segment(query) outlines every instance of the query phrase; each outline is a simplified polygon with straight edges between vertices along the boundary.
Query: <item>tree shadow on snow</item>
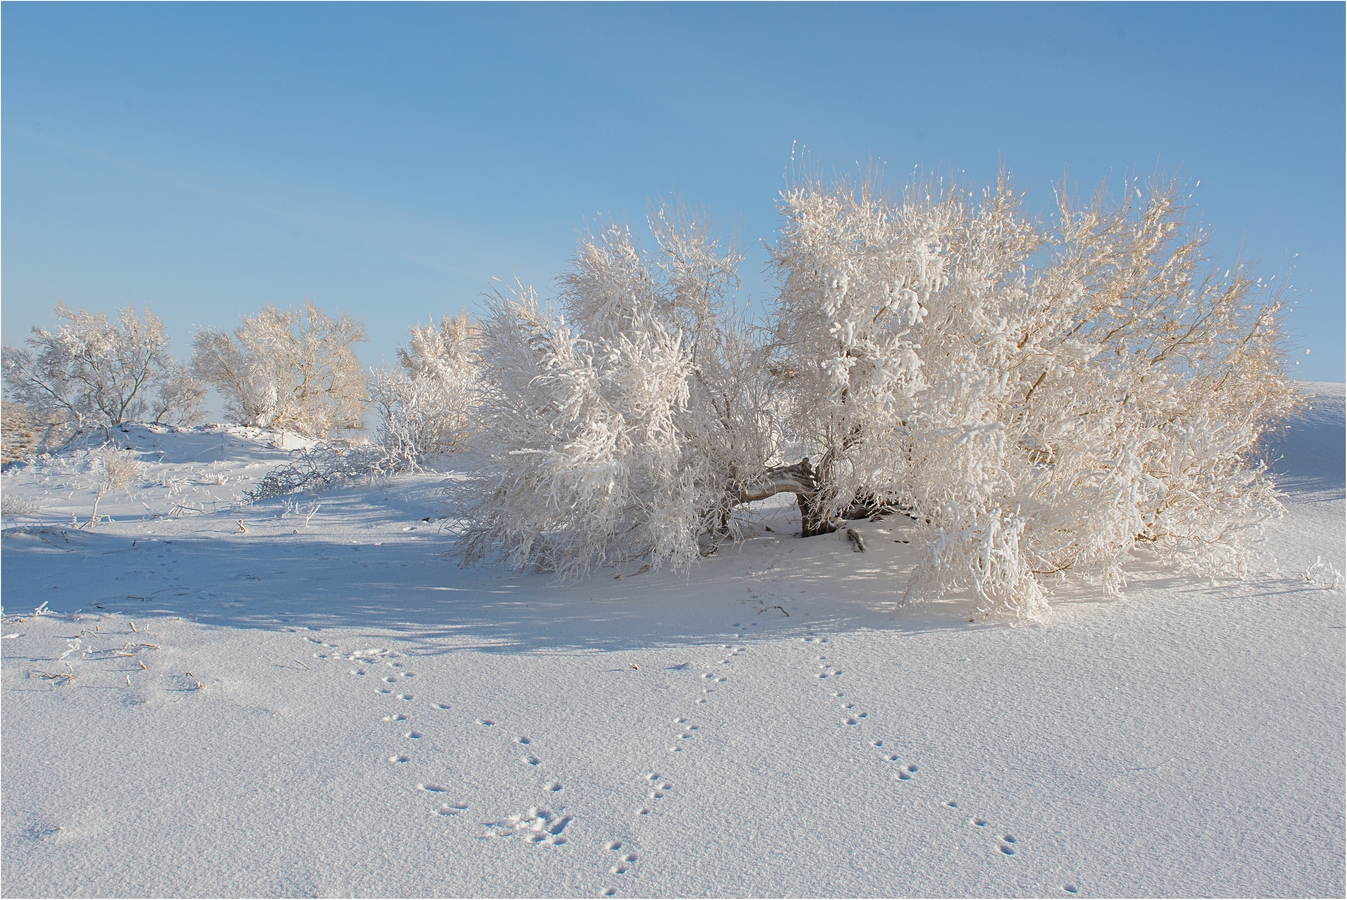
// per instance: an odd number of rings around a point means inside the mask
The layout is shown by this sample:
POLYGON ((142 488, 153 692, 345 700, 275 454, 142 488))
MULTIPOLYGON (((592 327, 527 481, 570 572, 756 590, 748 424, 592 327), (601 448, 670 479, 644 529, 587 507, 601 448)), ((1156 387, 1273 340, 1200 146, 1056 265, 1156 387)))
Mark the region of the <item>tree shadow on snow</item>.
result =
POLYGON ((373 539, 343 543, 302 534, 222 534, 148 538, 107 531, 49 529, 9 530, 3 540, 5 613, 22 614, 46 602, 53 612, 186 617, 207 625, 263 629, 355 629, 412 643, 416 652, 437 653, 467 649, 500 652, 648 649, 717 641, 834 633, 861 629, 913 633, 967 626, 972 604, 966 601, 935 603, 916 609, 897 608, 913 558, 905 547, 890 546, 860 555, 833 537, 753 539, 700 562, 688 573, 655 572, 615 579, 612 570, 599 570, 576 584, 558 584, 545 574, 507 574, 496 565, 462 569, 450 556, 452 536, 426 533, 375 543, 373 539))

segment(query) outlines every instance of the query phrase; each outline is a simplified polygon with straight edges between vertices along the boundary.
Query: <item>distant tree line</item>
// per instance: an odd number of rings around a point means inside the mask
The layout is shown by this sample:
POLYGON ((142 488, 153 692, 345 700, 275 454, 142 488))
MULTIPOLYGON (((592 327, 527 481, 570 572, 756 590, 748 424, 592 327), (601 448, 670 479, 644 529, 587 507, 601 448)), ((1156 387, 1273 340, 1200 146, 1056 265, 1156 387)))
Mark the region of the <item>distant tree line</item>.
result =
POLYGON ((325 440, 362 429, 365 410, 372 400, 379 413, 376 436, 403 468, 415 467, 425 455, 453 450, 466 431, 468 394, 473 368, 469 351, 472 329, 466 315, 412 328, 410 345, 398 350, 398 368, 364 373, 355 355, 353 345, 365 340, 363 324, 348 316, 329 317, 308 300, 297 311, 268 307, 244 319, 232 333, 203 328, 195 337, 191 361, 183 366, 169 357, 161 320, 146 309, 141 317, 128 305, 113 322, 103 314, 72 310, 58 301, 54 330, 34 328, 21 347, 5 345, 0 359, 6 391, 3 429, 6 462, 30 453, 59 449, 74 438, 132 422, 182 426, 199 422, 208 387, 222 396, 228 421, 325 440))

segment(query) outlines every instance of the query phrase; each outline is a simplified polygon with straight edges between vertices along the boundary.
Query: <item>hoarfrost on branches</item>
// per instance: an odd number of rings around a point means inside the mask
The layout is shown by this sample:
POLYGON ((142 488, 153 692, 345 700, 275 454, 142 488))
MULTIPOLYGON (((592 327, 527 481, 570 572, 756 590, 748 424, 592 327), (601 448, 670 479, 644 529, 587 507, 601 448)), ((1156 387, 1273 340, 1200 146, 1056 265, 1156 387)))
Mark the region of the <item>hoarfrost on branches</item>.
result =
POLYGON ((232 334, 205 328, 195 338, 192 365, 196 375, 217 389, 224 398, 226 414, 238 424, 295 432, 310 437, 327 437, 360 427, 366 396, 365 379, 352 345, 365 340, 363 324, 347 316, 329 317, 307 300, 300 310, 279 310, 269 305, 253 316, 246 316, 232 334))
POLYGON ((1236 575, 1260 523, 1279 509, 1271 484, 1253 459, 1261 433, 1292 408, 1280 331, 1282 295, 1263 292, 1242 264, 1220 273, 1203 258, 1204 237, 1185 226, 1177 187, 1170 181, 1128 182, 1117 204, 1101 193, 1081 206, 1062 193, 1054 222, 1036 223, 1021 213, 1020 200, 1004 177, 979 199, 931 181, 917 184, 895 198, 876 185, 804 183, 783 196, 784 228, 774 259, 783 283, 775 318, 785 389, 816 458, 816 529, 860 501, 884 500, 908 508, 925 532, 926 556, 907 592, 910 600, 971 588, 988 607, 1027 617, 1046 609, 1045 579, 1068 571, 1089 574, 1115 594, 1123 585, 1123 565, 1133 548, 1150 547, 1167 560, 1236 575))
POLYGON ((775 426, 769 408, 764 349, 754 330, 725 301, 743 254, 720 241, 700 218, 660 206, 648 218, 657 249, 643 250, 628 229, 614 225, 581 241, 572 272, 563 279, 558 316, 525 287, 492 298, 482 329, 482 393, 477 415, 477 449, 486 465, 471 492, 463 547, 467 561, 503 554, 514 566, 548 568, 563 577, 578 577, 594 566, 685 566, 736 530, 729 514, 746 485, 758 478, 775 454, 775 426))
POLYGON ((199 381, 166 354, 168 339, 163 332, 162 321, 146 310, 142 320, 129 305, 119 313, 116 325, 101 313, 72 310, 59 301, 54 308, 58 326, 52 331, 34 327, 25 348, 3 347, 3 376, 11 396, 33 418, 32 428, 44 427, 49 437, 55 430, 67 437, 95 428, 108 429, 123 422, 138 421, 179 425, 198 419, 205 391, 199 381))
POLYGON ((1077 572, 1118 593, 1129 553, 1147 547, 1165 560, 1213 573, 1240 574, 1261 523, 1280 508, 1258 458, 1259 437, 1293 408, 1281 329, 1284 294, 1253 279, 1246 264, 1217 268, 1203 256, 1205 236, 1189 226, 1174 182, 1129 179, 1117 203, 1101 192, 1083 205, 1063 193, 1048 223, 1027 217, 1006 176, 978 196, 926 180, 893 197, 875 183, 805 181, 782 195, 784 225, 773 257, 780 285, 769 344, 723 303, 741 255, 721 247, 698 220, 656 208, 650 219, 658 250, 646 253, 623 227, 582 240, 556 316, 528 288, 494 298, 483 331, 483 398, 477 445, 488 465, 472 492, 464 547, 469 561, 500 551, 518 566, 536 566, 574 577, 598 565, 684 565, 735 530, 732 507, 785 490, 798 494, 805 536, 832 531, 845 517, 902 508, 917 521, 925 554, 907 589, 909 601, 971 589, 988 609, 1026 618, 1044 611, 1049 581, 1077 572), (777 456, 784 431, 810 455, 788 467, 777 456))
POLYGON ((370 396, 378 412, 377 441, 384 450, 393 468, 416 470, 427 456, 448 453, 459 448, 469 431, 469 418, 476 376, 476 364, 473 358, 476 330, 465 314, 457 318, 445 316, 438 325, 412 326, 409 344, 398 350, 399 368, 374 370, 370 379, 370 396))
POLYGON ((244 493, 245 499, 251 503, 303 492, 315 493, 328 488, 363 480, 371 480, 390 474, 389 459, 381 449, 362 445, 346 447, 320 443, 310 448, 303 448, 292 453, 290 461, 277 467, 265 474, 256 487, 244 493))

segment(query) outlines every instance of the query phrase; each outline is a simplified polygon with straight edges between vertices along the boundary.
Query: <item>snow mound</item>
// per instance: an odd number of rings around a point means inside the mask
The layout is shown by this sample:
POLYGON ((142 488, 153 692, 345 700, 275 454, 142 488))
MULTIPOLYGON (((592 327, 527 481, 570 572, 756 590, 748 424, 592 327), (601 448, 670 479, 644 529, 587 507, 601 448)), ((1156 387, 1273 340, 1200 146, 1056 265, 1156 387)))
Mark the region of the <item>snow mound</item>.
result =
POLYGON ((1314 382, 1299 383, 1304 405, 1267 443, 1267 457, 1279 489, 1293 494, 1310 495, 1327 499, 1341 499, 1344 495, 1344 473, 1347 469, 1347 403, 1343 384, 1314 382))

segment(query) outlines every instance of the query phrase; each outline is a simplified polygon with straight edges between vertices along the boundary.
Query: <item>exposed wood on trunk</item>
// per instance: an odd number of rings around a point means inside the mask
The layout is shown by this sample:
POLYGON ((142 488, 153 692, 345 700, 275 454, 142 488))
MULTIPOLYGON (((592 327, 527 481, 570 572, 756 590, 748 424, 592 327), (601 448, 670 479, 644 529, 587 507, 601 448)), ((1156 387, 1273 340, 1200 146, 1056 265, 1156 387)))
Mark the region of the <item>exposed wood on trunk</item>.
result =
POLYGON ((863 536, 859 532, 852 528, 848 527, 845 532, 846 536, 853 546, 854 552, 866 552, 866 547, 863 536))

